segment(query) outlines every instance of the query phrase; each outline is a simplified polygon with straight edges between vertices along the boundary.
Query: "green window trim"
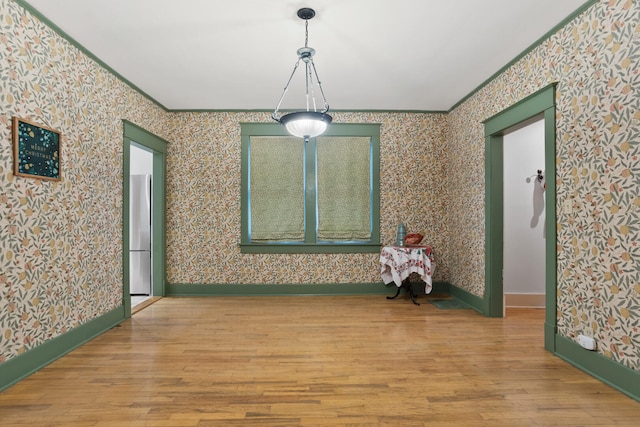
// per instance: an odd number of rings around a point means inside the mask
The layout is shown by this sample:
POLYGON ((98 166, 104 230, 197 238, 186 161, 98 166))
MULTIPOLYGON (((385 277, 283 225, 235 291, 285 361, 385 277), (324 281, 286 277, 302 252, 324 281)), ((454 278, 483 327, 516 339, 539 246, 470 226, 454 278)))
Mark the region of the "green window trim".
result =
MULTIPOLYGON (((241 241, 239 245, 241 253, 378 253, 380 248, 380 124, 332 124, 322 136, 351 137, 366 137, 371 138, 372 145, 371 162, 372 175, 371 192, 371 240, 364 242, 315 242, 315 236, 316 216, 315 209, 307 209, 305 215, 305 242, 251 242, 249 233, 250 223, 249 199, 250 195, 249 173, 250 163, 249 157, 250 137, 255 136, 288 136, 284 127, 276 123, 241 123, 241 167, 242 171, 241 188, 241 241)), ((314 158, 310 156, 306 158, 306 174, 315 174, 314 158)), ((312 200, 316 198, 315 187, 306 190, 306 198, 312 200)), ((307 175, 307 179, 313 181, 316 177, 307 175)), ((310 201, 308 206, 315 206, 315 201, 310 201)), ((315 144, 315 140, 311 139, 307 144, 315 144)), ((304 140, 300 139, 300 144, 305 144, 304 140)))

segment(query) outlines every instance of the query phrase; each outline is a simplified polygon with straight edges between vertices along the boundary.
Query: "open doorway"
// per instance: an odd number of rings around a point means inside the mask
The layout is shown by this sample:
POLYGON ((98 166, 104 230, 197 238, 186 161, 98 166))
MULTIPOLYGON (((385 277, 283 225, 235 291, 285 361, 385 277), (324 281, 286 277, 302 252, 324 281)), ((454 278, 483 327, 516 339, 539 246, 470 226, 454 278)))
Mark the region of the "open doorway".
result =
MULTIPOLYGON (((123 304, 126 318, 132 314, 132 294, 135 299, 139 297, 148 303, 148 298, 154 300, 163 296, 165 292, 166 214, 165 178, 166 174, 166 141, 127 121, 123 121, 124 127, 123 158, 123 304), (148 197, 149 209, 149 232, 148 245, 138 239, 141 235, 131 231, 147 220, 131 214, 139 214, 144 197, 148 197), (132 185, 133 181, 144 181, 140 186, 150 192, 136 202, 132 202, 132 185), (141 282, 141 275, 147 275, 150 285, 147 289, 141 282), (146 260, 149 265, 148 271, 142 259, 146 260)), ((143 301, 138 307, 146 305, 143 301)))
POLYGON ((504 316, 504 284, 503 279, 504 255, 504 136, 506 131, 530 122, 537 117, 543 117, 544 127, 544 168, 546 189, 544 193, 545 201, 544 226, 545 234, 544 249, 545 265, 545 310, 544 341, 545 349, 555 353, 555 340, 557 320, 556 315, 556 282, 557 256, 556 247, 557 237, 556 233, 555 164, 555 83, 540 90, 484 122, 485 130, 485 233, 486 237, 485 258, 485 291, 484 300, 487 315, 497 317, 504 316))
POLYGON ((545 308, 545 240, 546 234, 545 225, 545 170, 544 117, 540 115, 505 131, 503 139, 503 153, 504 189, 503 194, 504 216, 503 226, 504 252, 503 260, 504 308, 545 308))
POLYGON ((154 200, 152 198, 153 176, 153 152, 131 141, 130 148, 129 191, 129 241, 130 245, 129 254, 129 277, 131 304, 132 310, 139 306, 148 302, 153 295, 152 286, 152 272, 151 265, 153 257, 152 248, 152 212, 154 200))

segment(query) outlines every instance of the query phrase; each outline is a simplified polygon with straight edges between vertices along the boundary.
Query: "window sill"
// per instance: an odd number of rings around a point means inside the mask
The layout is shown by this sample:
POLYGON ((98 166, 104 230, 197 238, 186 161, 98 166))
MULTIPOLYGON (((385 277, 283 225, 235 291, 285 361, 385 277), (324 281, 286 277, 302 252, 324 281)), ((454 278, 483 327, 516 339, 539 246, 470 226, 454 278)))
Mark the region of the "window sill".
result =
POLYGON ((289 254, 299 253, 302 254, 313 254, 356 253, 380 253, 381 243, 347 243, 343 244, 327 243, 312 244, 298 243, 239 243, 240 253, 246 253, 289 254))

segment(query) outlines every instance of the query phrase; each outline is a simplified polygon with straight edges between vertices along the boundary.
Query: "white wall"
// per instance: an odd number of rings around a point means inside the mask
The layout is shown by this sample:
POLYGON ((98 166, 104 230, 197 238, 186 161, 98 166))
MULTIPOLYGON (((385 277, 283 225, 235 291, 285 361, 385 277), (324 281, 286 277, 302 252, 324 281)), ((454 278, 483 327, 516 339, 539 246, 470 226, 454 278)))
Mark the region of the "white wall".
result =
POLYGON ((504 140, 504 277, 504 294, 545 294, 545 234, 544 191, 537 181, 535 174, 538 169, 544 170, 544 119, 540 120, 505 135, 504 140))
POLYGON ((153 167, 153 154, 150 152, 132 145, 131 144, 130 159, 130 175, 137 175, 141 174, 143 175, 147 174, 151 176, 153 167))

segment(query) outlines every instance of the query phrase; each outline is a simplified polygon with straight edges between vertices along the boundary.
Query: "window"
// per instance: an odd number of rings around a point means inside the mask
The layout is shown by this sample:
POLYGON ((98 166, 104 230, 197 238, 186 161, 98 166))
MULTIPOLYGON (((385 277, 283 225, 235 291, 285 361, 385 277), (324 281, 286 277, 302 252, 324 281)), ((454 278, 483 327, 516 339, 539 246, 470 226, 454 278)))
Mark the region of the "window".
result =
POLYGON ((378 252, 380 247, 379 214, 379 124, 332 124, 326 133, 305 143, 302 139, 290 136, 280 124, 254 124, 242 124, 242 219, 241 252, 246 253, 325 253, 378 252))

